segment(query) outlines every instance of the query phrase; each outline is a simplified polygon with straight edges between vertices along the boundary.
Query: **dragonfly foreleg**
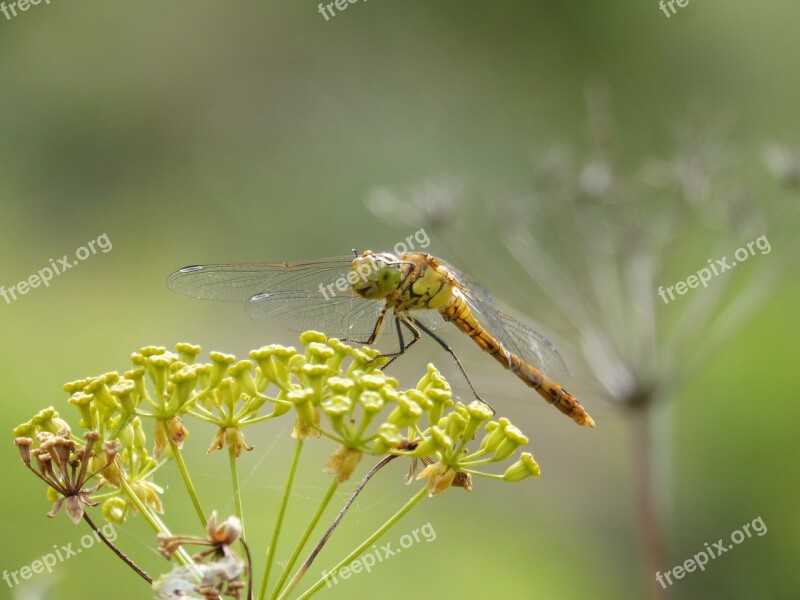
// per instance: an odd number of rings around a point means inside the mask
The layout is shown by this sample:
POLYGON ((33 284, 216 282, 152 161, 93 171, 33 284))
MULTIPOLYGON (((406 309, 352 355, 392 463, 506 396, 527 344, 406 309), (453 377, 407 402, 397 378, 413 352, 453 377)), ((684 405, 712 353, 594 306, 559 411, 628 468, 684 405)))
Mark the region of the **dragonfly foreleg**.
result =
POLYGON ((372 333, 365 344, 372 345, 377 338, 385 316, 387 309, 385 305, 379 315, 378 319, 377 319, 372 333))
POLYGON ((387 309, 385 306, 381 311, 374 326, 373 331, 367 340, 361 340, 353 338, 338 338, 342 341, 364 345, 372 345, 377 338, 381 328, 387 309))

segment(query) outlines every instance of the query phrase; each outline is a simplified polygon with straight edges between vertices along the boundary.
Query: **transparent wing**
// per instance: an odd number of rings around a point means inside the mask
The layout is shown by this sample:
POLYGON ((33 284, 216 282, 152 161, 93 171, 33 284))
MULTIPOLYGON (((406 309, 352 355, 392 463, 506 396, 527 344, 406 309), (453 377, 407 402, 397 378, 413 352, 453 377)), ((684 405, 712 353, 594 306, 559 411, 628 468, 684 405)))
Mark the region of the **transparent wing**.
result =
POLYGON ((288 290, 318 290, 320 285, 327 286, 346 276, 353 260, 353 255, 292 263, 254 263, 199 265, 185 267, 171 274, 167 280, 168 287, 174 291, 198 299, 237 302, 245 303, 254 295, 269 291, 274 292, 288 290))
MULTIPOLYGON (((313 329, 324 331, 328 336, 366 340, 372 333, 384 303, 378 301, 365 299, 349 289, 341 291, 336 282, 347 276, 354 255, 349 255, 294 263, 254 263, 199 265, 186 267, 169 275, 167 286, 174 291, 197 299, 236 302, 242 303, 248 315, 256 320, 297 332, 313 329)), ((414 316, 434 330, 446 324, 435 310, 414 316)), ((381 330, 381 336, 396 337, 396 329, 389 314, 381 330)))
POLYGON ((568 374, 568 369, 553 343, 543 335, 525 324, 502 312, 497 312, 503 327, 502 342, 527 362, 541 369, 543 373, 559 382, 563 382, 568 374))
MULTIPOLYGON (((266 292, 252 296, 246 304, 246 311, 251 318, 298 332, 316 328, 330 336, 364 341, 371 335, 384 304, 380 301, 366 299, 351 291, 342 292, 336 291, 334 296, 323 297, 322 293, 318 290, 266 292)), ((446 323, 433 311, 425 311, 425 313, 414 316, 430 327, 441 327, 446 323)), ((396 337, 396 330, 390 311, 382 325, 381 336, 396 337)))
POLYGON ((484 286, 448 264, 447 266, 454 274, 458 282, 458 286, 464 295, 472 311, 488 332, 502 343, 506 348, 550 377, 562 382, 568 371, 565 364, 554 344, 544 336, 525 324, 496 309, 490 293, 484 286))
POLYGON ((313 329, 321 331, 332 337, 342 337, 366 340, 372 332, 382 307, 382 303, 365 299, 351 292, 341 292, 335 291, 335 295, 326 297, 318 290, 308 290, 265 292, 254 295, 248 301, 245 308, 248 315, 253 319, 298 332, 313 329))

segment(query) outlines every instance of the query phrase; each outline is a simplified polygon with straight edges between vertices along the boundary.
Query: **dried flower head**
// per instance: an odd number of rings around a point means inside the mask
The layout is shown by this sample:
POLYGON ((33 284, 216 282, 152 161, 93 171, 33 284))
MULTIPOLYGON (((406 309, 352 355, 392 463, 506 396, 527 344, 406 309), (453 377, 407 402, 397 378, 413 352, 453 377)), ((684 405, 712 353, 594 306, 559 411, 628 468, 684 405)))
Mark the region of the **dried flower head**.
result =
POLYGON ((64 506, 69 517, 76 525, 83 517, 84 507, 98 505, 90 500, 90 496, 100 487, 101 482, 90 488, 85 488, 85 484, 113 461, 119 449, 119 444, 107 443, 103 445, 104 463, 97 471, 89 472, 90 461, 94 455, 93 447, 100 438, 99 433, 91 431, 84 434, 85 444, 79 444, 71 438, 70 430, 66 427, 54 434, 43 430, 37 435, 38 447, 32 449, 33 439, 25 437, 19 437, 14 440, 19 449, 22 460, 25 466, 59 495, 47 517, 53 518, 64 506), (36 468, 32 464, 32 457, 36 462, 36 468))

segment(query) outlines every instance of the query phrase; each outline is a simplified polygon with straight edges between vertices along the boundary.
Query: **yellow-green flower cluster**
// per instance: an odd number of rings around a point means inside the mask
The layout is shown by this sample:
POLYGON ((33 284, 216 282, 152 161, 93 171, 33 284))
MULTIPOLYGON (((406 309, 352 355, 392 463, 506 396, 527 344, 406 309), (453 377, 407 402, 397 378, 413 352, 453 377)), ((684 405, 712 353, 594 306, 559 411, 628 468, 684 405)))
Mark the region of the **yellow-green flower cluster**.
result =
POLYGON ((539 475, 539 467, 529 453, 523 453, 517 462, 507 469, 503 476, 475 470, 479 466, 505 461, 512 457, 521 446, 528 443, 528 438, 505 418, 493 421, 493 410, 482 402, 477 400, 468 405, 457 402, 452 411, 441 417, 438 422, 423 433, 423 438, 414 449, 405 453, 411 456, 426 459, 428 463, 416 479, 428 479, 429 496, 438 495, 453 484, 471 489, 471 476, 475 475, 512 482, 539 475), (482 430, 483 434, 476 451, 470 453, 467 446, 482 430))
MULTIPOLYGON (((170 352, 163 347, 146 346, 131 354, 132 368, 122 373, 112 372, 67 383, 63 388, 70 394, 68 402, 78 411, 81 428, 93 432, 92 472, 98 472, 100 484, 112 489, 104 494, 103 515, 109 520, 122 521, 130 511, 148 509, 161 512, 160 489, 151 478, 163 460, 175 457, 189 433, 183 421, 194 418, 217 427, 209 451, 228 447, 235 457, 252 448, 245 440, 243 427, 294 412, 294 437, 326 437, 338 443, 324 470, 346 481, 365 454, 379 455, 396 454, 422 459, 426 466, 419 477, 427 477, 430 494, 437 494, 454 484, 469 489, 473 473, 513 482, 538 474, 538 467, 529 454, 525 454, 501 476, 477 472, 474 467, 510 459, 528 439, 504 418, 492 422, 493 411, 479 400, 467 405, 453 401, 452 388, 432 364, 414 389, 399 390, 398 381, 380 370, 388 360, 373 348, 357 348, 310 330, 299 337, 304 350, 270 344, 251 352, 245 361, 220 352, 210 352, 208 363, 196 363, 201 347, 183 343, 170 352), (101 448, 105 442, 116 442, 120 449, 111 463, 100 465, 101 448), (153 420, 153 450, 148 452, 144 421, 153 420), (467 449, 478 435, 481 439, 472 454, 467 449)), ((52 435, 69 427, 51 406, 14 430, 16 437, 34 438, 43 431, 52 435)), ((74 436, 77 444, 87 443, 74 436)))
MULTIPOLYGON (((340 481, 347 480, 365 453, 379 455, 404 447, 408 438, 402 433, 404 428, 415 428, 427 409, 438 411, 449 398, 449 388, 445 399, 437 386, 430 384, 431 375, 427 375, 422 390, 431 389, 429 394, 418 389, 399 391, 397 380, 384 374, 380 369, 387 361, 377 350, 365 347, 358 349, 336 339, 328 339, 324 334, 310 331, 300 335, 300 341, 307 347, 304 354, 298 354, 294 349, 277 346, 268 346, 250 353, 250 357, 258 363, 256 387, 264 378, 281 389, 275 402, 288 401, 296 410, 294 436, 303 438, 323 435, 340 443, 324 470, 337 475, 340 481)), ((439 383, 444 379, 436 373, 439 383)))

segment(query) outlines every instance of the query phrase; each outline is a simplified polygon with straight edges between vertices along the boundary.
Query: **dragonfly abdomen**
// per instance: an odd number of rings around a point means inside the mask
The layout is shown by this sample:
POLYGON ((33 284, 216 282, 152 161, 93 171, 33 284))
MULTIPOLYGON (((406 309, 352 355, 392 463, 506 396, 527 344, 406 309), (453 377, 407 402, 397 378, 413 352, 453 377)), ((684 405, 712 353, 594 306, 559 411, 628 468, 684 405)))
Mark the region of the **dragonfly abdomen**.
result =
POLYGON ((444 319, 451 322, 474 341, 482 350, 490 354, 505 368, 511 371, 528 386, 534 389, 549 403, 554 405, 563 413, 580 425, 594 427, 594 421, 572 394, 563 389, 560 384, 546 376, 538 369, 507 349, 504 345, 490 334, 475 318, 465 300, 458 294, 454 294, 452 301, 446 306, 440 309, 440 313, 444 319))
POLYGON ((547 402, 554 405, 563 413, 582 426, 595 427, 594 421, 572 394, 567 391, 559 384, 546 376, 539 370, 512 353, 510 369, 525 383, 536 390, 547 402))

